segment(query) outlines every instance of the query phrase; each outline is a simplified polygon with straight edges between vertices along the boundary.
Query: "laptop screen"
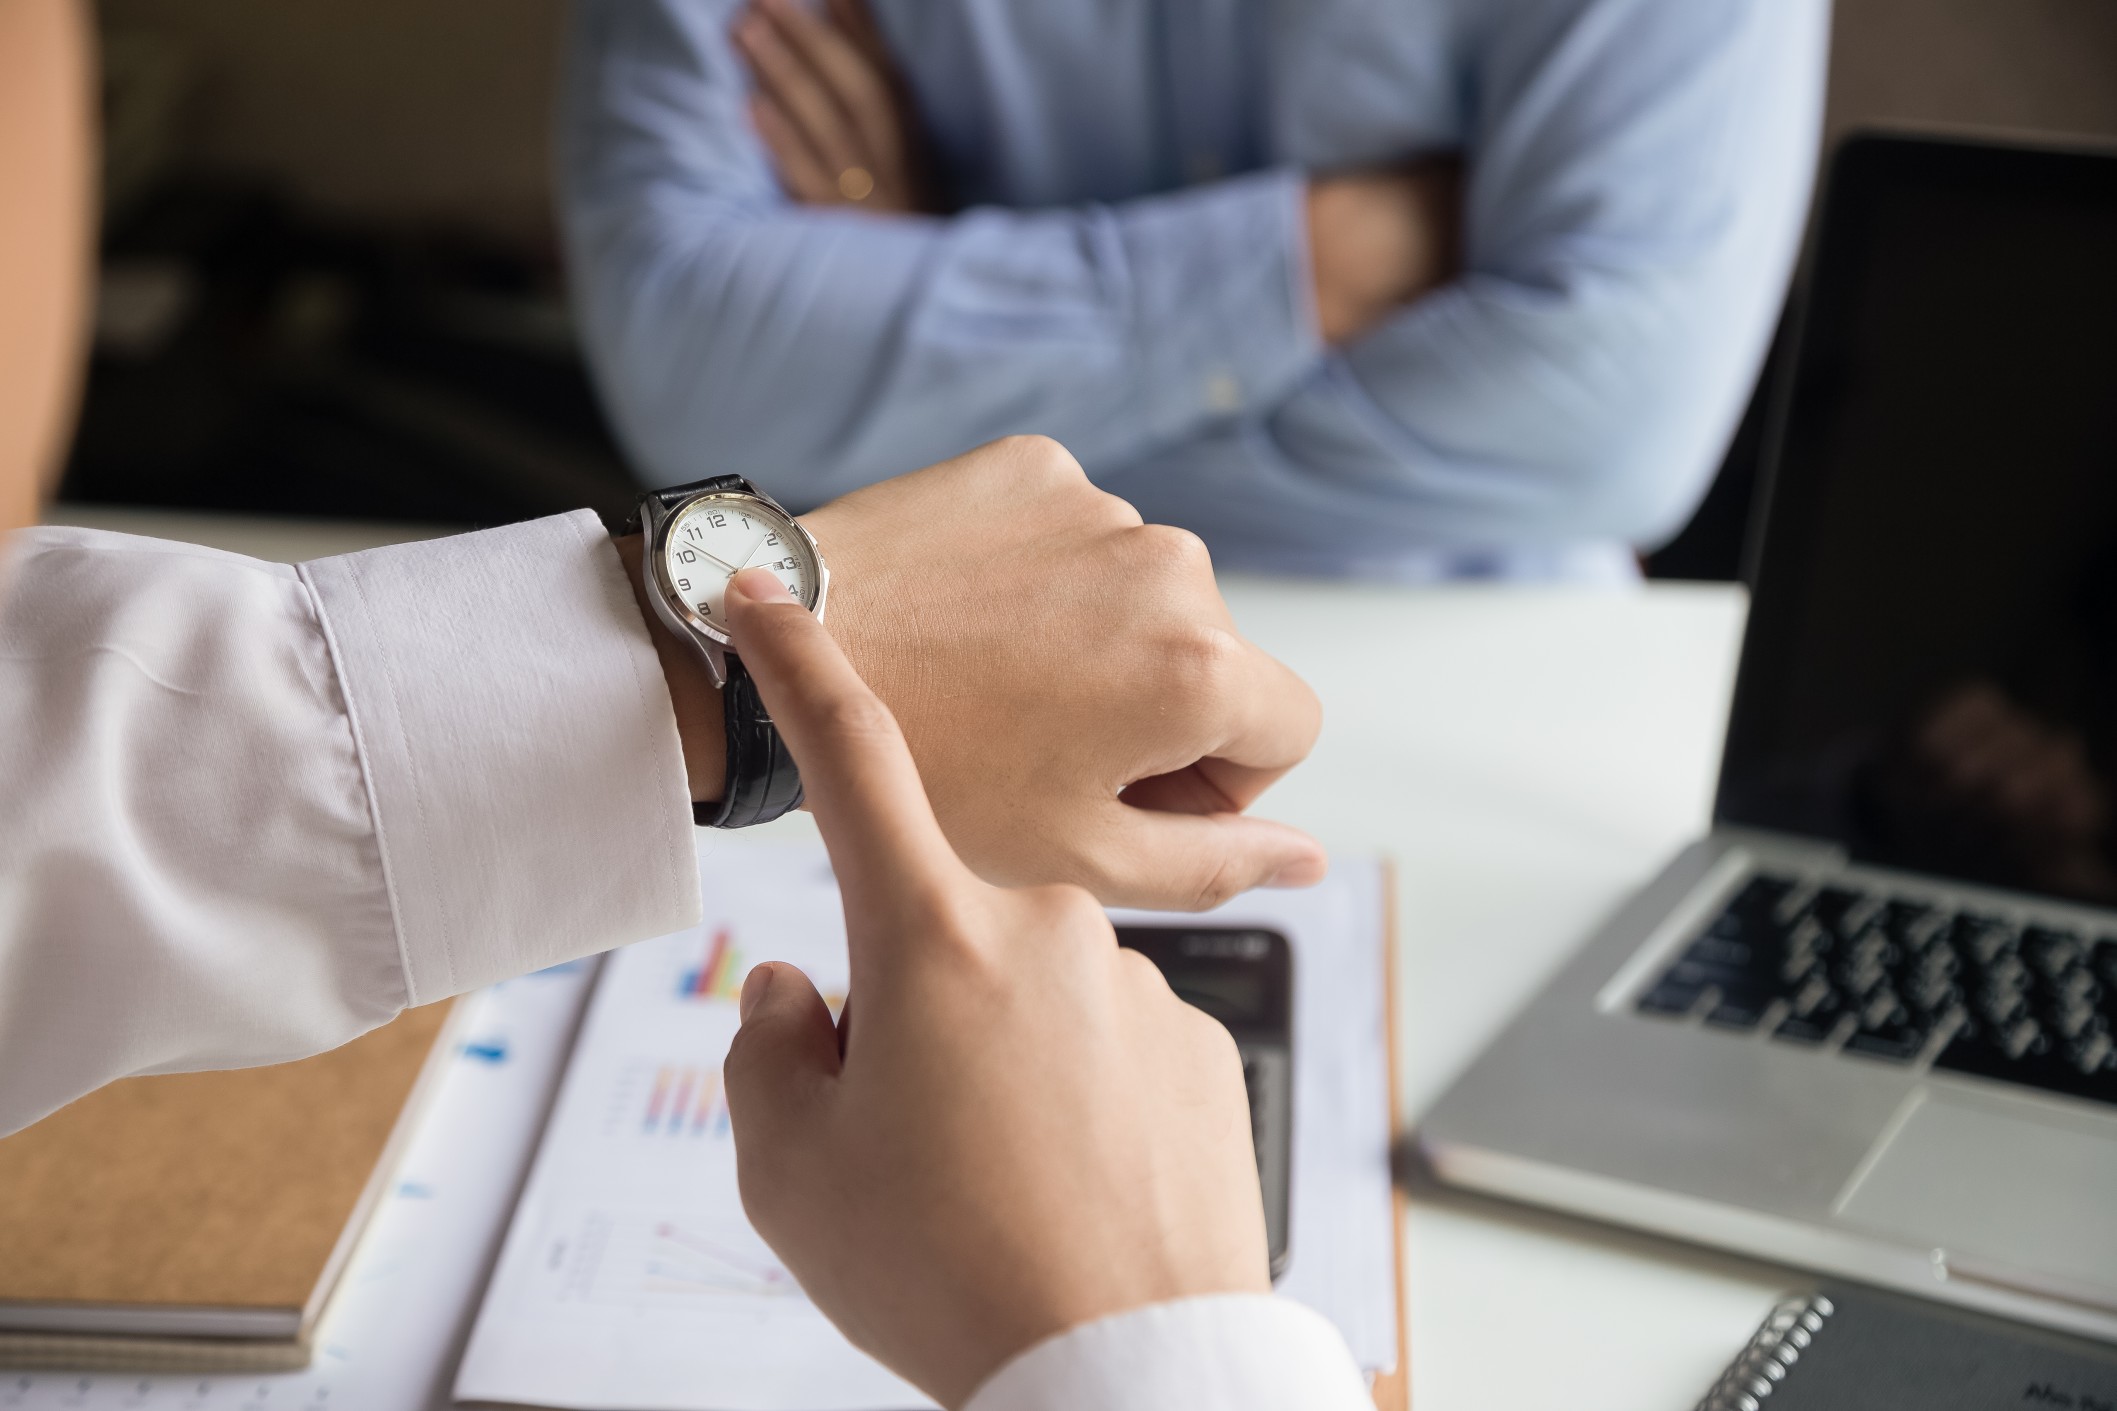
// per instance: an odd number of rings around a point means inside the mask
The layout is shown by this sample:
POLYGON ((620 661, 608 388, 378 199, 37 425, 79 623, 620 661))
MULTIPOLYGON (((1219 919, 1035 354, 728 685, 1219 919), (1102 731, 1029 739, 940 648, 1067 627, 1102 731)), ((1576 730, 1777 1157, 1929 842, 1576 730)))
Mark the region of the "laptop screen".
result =
POLYGON ((1904 138, 1861 138, 1834 165, 1791 390, 1784 405, 1764 536, 1751 564, 1754 597, 1719 792, 1721 820, 1836 840, 1864 860, 2095 903, 2117 904, 2117 155, 2042 152, 1904 138))

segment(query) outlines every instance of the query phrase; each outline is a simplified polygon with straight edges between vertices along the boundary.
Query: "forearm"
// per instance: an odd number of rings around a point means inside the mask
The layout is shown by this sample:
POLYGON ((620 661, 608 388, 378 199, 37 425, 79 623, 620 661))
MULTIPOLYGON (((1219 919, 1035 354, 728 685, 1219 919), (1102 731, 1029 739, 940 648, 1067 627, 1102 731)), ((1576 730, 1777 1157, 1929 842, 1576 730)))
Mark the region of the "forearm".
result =
POLYGON ((10 1130, 111 1079, 128 1074, 282 1061, 339 1044, 417 1004, 689 923, 698 903, 690 821, 668 691, 619 565, 593 517, 583 514, 287 568, 186 546, 76 530, 28 531, 10 545, 0 646, 0 1020, 0 1131, 10 1130))
MULTIPOLYGON (((1670 0, 1605 0, 1603 23, 1563 28, 1575 5, 1524 5, 1479 59, 1483 137, 1469 156, 1464 272, 1330 357, 1290 395, 1241 427, 1202 438, 1229 455, 1210 495, 1182 518, 1215 540, 1272 534, 1328 547, 1534 551, 1591 539, 1649 544, 1679 528, 1716 468, 1768 346, 1800 239, 1815 160, 1826 8, 1819 0, 1762 0, 1711 12, 1670 0)), ((1154 513, 1166 506, 1146 462, 1098 470, 1100 479, 1154 513)), ((1179 477, 1201 456, 1182 446, 1149 459, 1179 477)))
POLYGON ((1032 213, 979 210, 943 221, 907 217, 884 220, 782 209, 741 213, 712 202, 681 218, 579 217, 570 223, 583 323, 601 391, 645 473, 659 484, 730 472, 747 474, 804 508, 1011 433, 1049 434, 1085 456, 1135 452, 1283 396, 1322 351, 1308 308, 1298 180, 1268 176, 1123 207, 1032 213))
POLYGON ((6 210, 0 213, 0 532, 33 522, 40 494, 56 476, 77 388, 93 238, 93 95, 90 14, 77 0, 14 0, 0 8, 0 191, 6 192, 6 210))
POLYGON ((1083 455, 1130 454, 1283 395, 1322 352, 1311 315, 1301 177, 1267 172, 1140 201, 1033 211, 976 209, 945 220, 794 207, 782 193, 745 117, 745 82, 724 33, 731 7, 592 1, 581 6, 560 121, 565 223, 581 325, 605 400, 647 477, 664 484, 731 472, 747 474, 800 508, 1017 431, 1050 434, 1083 455))

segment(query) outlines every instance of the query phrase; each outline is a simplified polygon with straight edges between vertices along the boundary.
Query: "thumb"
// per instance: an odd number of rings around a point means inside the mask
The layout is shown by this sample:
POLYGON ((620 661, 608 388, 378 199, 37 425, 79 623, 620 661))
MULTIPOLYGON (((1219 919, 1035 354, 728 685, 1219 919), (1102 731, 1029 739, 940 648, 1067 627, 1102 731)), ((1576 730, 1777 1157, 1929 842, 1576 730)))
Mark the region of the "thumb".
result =
POLYGON ((754 1152, 762 1159, 802 1121, 822 1082, 837 1077, 841 1064, 837 1035, 829 1009, 809 978, 793 965, 771 962, 754 967, 745 980, 740 999, 741 1027, 732 1042, 724 1066, 725 1093, 739 1158, 754 1152))

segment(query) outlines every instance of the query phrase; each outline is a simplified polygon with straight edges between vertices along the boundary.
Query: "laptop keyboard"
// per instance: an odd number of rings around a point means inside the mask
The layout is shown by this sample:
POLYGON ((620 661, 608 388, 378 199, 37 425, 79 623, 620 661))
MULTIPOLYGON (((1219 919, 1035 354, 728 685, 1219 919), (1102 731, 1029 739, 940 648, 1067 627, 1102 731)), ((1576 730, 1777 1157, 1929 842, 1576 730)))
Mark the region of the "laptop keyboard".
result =
POLYGON ((1840 883, 1818 886, 1787 876, 1755 875, 1636 1004, 1642 1014, 1701 1018, 1705 1026, 1735 1033, 1767 1033, 1777 1042, 1826 1047, 1868 1059, 1907 1064, 1931 1058, 1934 1067, 2117 1104, 2117 937, 2034 924, 1840 883))

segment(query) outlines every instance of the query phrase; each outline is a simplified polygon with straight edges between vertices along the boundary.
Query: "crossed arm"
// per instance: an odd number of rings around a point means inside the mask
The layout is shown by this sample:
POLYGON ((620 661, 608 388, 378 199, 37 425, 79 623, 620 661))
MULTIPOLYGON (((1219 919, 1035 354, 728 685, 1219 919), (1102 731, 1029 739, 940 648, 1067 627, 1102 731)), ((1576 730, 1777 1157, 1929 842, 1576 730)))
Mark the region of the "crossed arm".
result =
POLYGON ((1330 183, 1282 168, 1130 201, 1067 208, 879 216, 800 201, 802 174, 780 157, 785 111, 752 112, 754 54, 730 41, 736 6, 583 0, 564 120, 567 215, 588 338, 616 418, 653 478, 688 479, 704 467, 763 471, 812 500, 1014 429, 1054 434, 1151 514, 1198 527, 1217 548, 1269 520, 1278 532, 1343 541, 1346 524, 1377 555, 1402 545, 1485 548, 1604 537, 1645 541, 1675 528, 1705 484, 1767 342, 1802 225, 1819 105, 1825 0, 1770 0, 1701 8, 1663 0, 1520 0, 1461 56, 1472 110, 1465 135, 1460 272, 1444 283, 1406 279, 1386 316, 1329 326, 1312 208, 1330 183), (1202 460, 1214 466, 1217 505, 1190 492, 1202 460))

